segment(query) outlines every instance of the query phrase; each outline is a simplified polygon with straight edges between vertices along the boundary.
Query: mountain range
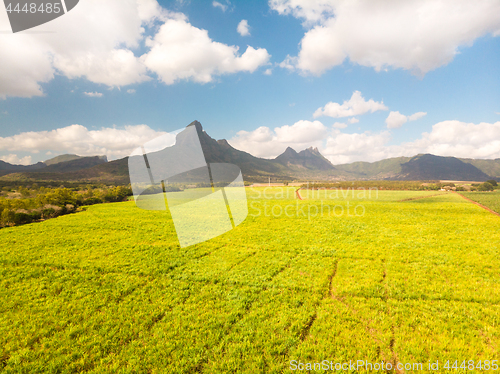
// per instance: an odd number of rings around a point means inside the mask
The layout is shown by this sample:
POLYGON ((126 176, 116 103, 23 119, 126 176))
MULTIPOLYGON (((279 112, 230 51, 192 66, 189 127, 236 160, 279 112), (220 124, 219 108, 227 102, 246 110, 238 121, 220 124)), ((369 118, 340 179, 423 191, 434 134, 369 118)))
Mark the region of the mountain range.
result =
MULTIPOLYGON (((215 140, 206 133, 197 120, 188 125, 196 127, 207 163, 231 163, 239 166, 246 181, 255 182, 273 181, 316 180, 330 181, 339 180, 437 180, 482 181, 490 179, 500 179, 500 159, 488 160, 436 156, 431 154, 420 154, 413 157, 404 157, 390 158, 375 162, 357 162, 346 164, 334 165, 315 148, 311 147, 298 152, 289 147, 280 155, 274 159, 267 159, 256 157, 246 152, 235 149, 225 139, 215 140)), ((81 157, 76 155, 61 155, 46 161, 27 166, 15 165, 0 161, 0 180, 31 181, 69 181, 126 184, 130 182, 128 174, 128 157, 108 162, 106 156, 81 157)))

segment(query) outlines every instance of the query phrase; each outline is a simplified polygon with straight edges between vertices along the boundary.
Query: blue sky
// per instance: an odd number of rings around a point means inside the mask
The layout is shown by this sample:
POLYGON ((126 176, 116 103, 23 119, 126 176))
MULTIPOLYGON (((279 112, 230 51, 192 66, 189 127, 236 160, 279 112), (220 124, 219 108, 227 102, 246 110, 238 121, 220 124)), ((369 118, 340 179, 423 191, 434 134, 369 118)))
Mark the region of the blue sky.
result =
POLYGON ((298 151, 314 145, 334 163, 365 161, 426 152, 449 156, 483 158, 500 158, 500 4, 489 0, 470 2, 443 1, 439 8, 430 1, 409 1, 402 5, 387 5, 387 1, 360 1, 349 5, 339 0, 219 1, 168 1, 138 0, 127 3, 111 0, 105 4, 94 0, 81 0, 77 7, 63 17, 26 32, 11 35, 4 7, 0 5, 0 101, 0 159, 14 163, 35 163, 62 153, 107 154, 110 160, 126 156, 131 149, 158 135, 181 128, 196 119, 213 138, 227 138, 233 146, 261 157, 275 157, 289 145, 298 151), (249 35, 242 35, 237 29, 242 19, 247 21, 249 35), (97 17, 101 24, 89 21, 97 17))

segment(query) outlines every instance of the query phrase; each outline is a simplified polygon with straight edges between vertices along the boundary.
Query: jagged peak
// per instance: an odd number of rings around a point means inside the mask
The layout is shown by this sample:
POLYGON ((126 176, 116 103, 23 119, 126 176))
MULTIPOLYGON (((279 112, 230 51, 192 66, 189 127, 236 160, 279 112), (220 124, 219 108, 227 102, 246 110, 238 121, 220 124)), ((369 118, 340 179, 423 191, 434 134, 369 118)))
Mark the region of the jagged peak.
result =
POLYGON ((195 126, 198 131, 203 131, 203 128, 200 122, 196 120, 194 120, 194 121, 190 123, 187 127, 191 126, 195 126))

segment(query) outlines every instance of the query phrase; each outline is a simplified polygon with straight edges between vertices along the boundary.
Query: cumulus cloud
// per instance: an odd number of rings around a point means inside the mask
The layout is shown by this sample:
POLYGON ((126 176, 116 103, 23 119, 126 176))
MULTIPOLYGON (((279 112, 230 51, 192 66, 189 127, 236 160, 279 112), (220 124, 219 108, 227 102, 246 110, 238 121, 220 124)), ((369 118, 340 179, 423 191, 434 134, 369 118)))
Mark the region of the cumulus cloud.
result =
MULTIPOLYGON (((49 131, 27 132, 22 133, 9 137, 0 138, 0 149, 12 152, 26 152, 37 153, 41 151, 46 151, 58 153, 72 153, 84 156, 107 155, 109 159, 114 159, 128 156, 133 149, 158 136, 165 134, 164 132, 159 132, 152 129, 146 125, 126 126, 123 128, 102 128, 98 130, 90 130, 83 126, 76 124, 69 126, 49 131)), ((3 157, 18 157, 13 155, 3 157)))
POLYGON ((127 92, 128 94, 132 94, 136 93, 136 90, 134 89, 128 89, 127 92))
MULTIPOLYGON (((41 30, 50 29, 53 33, 20 33, 4 35, 0 40, 0 100, 9 96, 28 97, 44 95, 41 84, 51 81, 57 73, 72 79, 83 78, 94 83, 115 87, 131 85, 151 80, 151 71, 162 76, 167 69, 175 78, 206 82, 209 75, 228 74, 242 71, 251 72, 268 60, 269 56, 266 50, 249 47, 240 57, 236 47, 214 42, 207 37, 203 39, 195 36, 208 33, 189 24, 184 14, 169 11, 161 7, 156 0, 131 0, 125 2, 121 0, 88 0, 80 2, 71 12, 44 25, 37 27, 41 30), (163 25, 155 37, 147 39, 146 26, 154 33, 159 25, 163 25), (144 41, 150 49, 141 56, 137 54, 144 41), (165 31, 175 32, 179 39, 175 41, 176 36, 165 38, 165 31), (186 63, 186 67, 179 65, 179 61, 174 55, 178 53, 183 53, 180 63, 186 63), (202 53, 208 53, 206 62, 202 58, 202 53), (158 58, 169 58, 161 64, 158 58), (186 48, 182 49, 183 41, 187 41, 186 48), (201 49, 197 49, 197 42, 201 42, 201 49)), ((0 30, 10 30, 7 13, 0 10, 0 30)))
POLYGON ((406 123, 408 119, 407 116, 406 116, 402 114, 398 112, 400 111, 391 111, 385 122, 386 122, 388 128, 397 128, 401 127, 404 123, 406 123))
POLYGON ((455 120, 439 122, 433 125, 431 133, 423 133, 421 139, 405 144, 410 148, 415 149, 419 149, 426 153, 430 153, 443 156, 451 156, 469 158, 491 159, 500 158, 500 121, 495 123, 480 123, 478 124, 462 122, 455 120))
POLYGON ((235 148, 246 151, 256 156, 268 158, 272 158, 277 156, 283 152, 289 145, 298 150, 301 150, 310 146, 319 146, 327 135, 328 129, 319 121, 313 121, 301 120, 290 126, 286 125, 281 127, 276 127, 274 131, 267 127, 263 126, 251 132, 245 131, 239 131, 236 136, 228 141, 235 148))
POLYGON ((351 124, 358 123, 359 121, 360 120, 354 117, 353 117, 349 119, 348 118, 348 122, 351 124))
POLYGON ((257 156, 270 158, 279 155, 289 146, 298 151, 311 146, 317 147, 322 154, 334 164, 348 163, 358 161, 365 161, 372 162, 391 157, 412 156, 421 153, 429 153, 441 156, 449 156, 465 158, 491 159, 500 158, 500 122, 475 124, 456 121, 445 121, 435 124, 430 132, 423 133, 420 138, 410 142, 404 142, 400 144, 391 144, 391 133, 387 130, 375 133, 368 131, 357 133, 345 133, 341 131, 348 124, 336 122, 332 129, 328 129, 319 122, 300 121, 291 126, 283 126, 272 130, 267 127, 261 127, 251 132, 241 131, 229 142, 235 147, 257 156))
POLYGON ((292 15, 304 21, 304 26, 309 28, 300 43, 300 49, 295 66, 303 72, 318 75, 335 66, 342 64, 345 59, 357 64, 374 68, 379 71, 388 67, 407 69, 420 76, 452 61, 460 47, 470 46, 477 38, 489 34, 500 36, 500 2, 494 1, 442 0, 444 1, 424 0, 394 1, 389 3, 384 0, 361 0, 354 2, 339 0, 269 0, 269 7, 283 15, 292 15))
POLYGON ((248 21, 243 19, 243 20, 240 21, 237 27, 237 32, 242 36, 249 36, 250 34, 249 28, 248 21))
POLYGON ((324 107, 319 108, 313 113, 314 118, 322 116, 329 116, 335 118, 347 117, 364 114, 368 112, 373 112, 381 110, 389 110, 382 102, 377 102, 372 99, 366 101, 360 91, 355 91, 350 99, 343 102, 343 104, 332 102, 327 103, 324 107))
POLYGON ((102 97, 103 95, 102 93, 96 92, 84 92, 84 96, 85 95, 89 97, 102 97))
POLYGON ((268 75, 272 75, 272 69, 269 68, 265 70, 263 74, 268 75))
POLYGON ((20 158, 15 154, 11 154, 4 156, 0 156, 0 160, 1 160, 8 163, 16 165, 30 165, 32 162, 32 158, 31 156, 27 156, 20 158))
POLYGON ((207 83, 212 81, 214 75, 219 75, 240 72, 253 72, 259 67, 267 63, 270 57, 266 49, 255 49, 249 45, 242 55, 238 55, 238 47, 230 46, 211 40, 206 30, 198 29, 184 20, 176 19, 170 19, 165 22, 155 36, 146 40, 146 45, 152 49, 143 56, 143 60, 148 69, 156 73, 165 84, 172 84, 178 81, 190 79, 200 83, 207 83))
POLYGON ((280 63, 277 65, 280 67, 286 69, 290 71, 294 71, 295 70, 295 66, 297 62, 297 57, 292 57, 289 55, 287 55, 285 59, 280 63))
POLYGON ((386 120, 387 128, 398 128, 408 121, 413 121, 417 120, 421 118, 427 114, 426 112, 419 112, 412 114, 414 115, 407 116, 402 114, 398 111, 391 111, 389 115, 386 120))

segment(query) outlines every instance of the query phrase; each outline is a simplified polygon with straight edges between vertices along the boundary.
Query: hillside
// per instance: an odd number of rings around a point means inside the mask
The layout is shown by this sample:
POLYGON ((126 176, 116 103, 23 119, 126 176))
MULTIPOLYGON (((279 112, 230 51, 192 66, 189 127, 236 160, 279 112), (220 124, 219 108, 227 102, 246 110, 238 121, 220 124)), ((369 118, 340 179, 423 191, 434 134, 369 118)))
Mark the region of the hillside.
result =
POLYGON ((470 164, 474 166, 495 179, 500 179, 500 159, 477 159, 461 158, 460 160, 466 163, 470 164))
POLYGON ((344 171, 356 179, 392 179, 401 173, 401 164, 409 161, 412 157, 399 157, 395 158, 390 158, 375 162, 356 162, 348 164, 334 165, 338 169, 344 171))
POLYGON ((492 178, 470 163, 466 163, 455 157, 444 157, 427 154, 419 155, 412 158, 407 162, 401 164, 401 172, 397 175, 395 179, 406 180, 452 180, 475 181, 485 181, 492 178))
POLYGON ((84 157, 72 154, 63 154, 65 155, 60 155, 53 158, 47 160, 43 162, 44 164, 48 166, 59 163, 64 162, 75 160, 82 158, 84 157))

